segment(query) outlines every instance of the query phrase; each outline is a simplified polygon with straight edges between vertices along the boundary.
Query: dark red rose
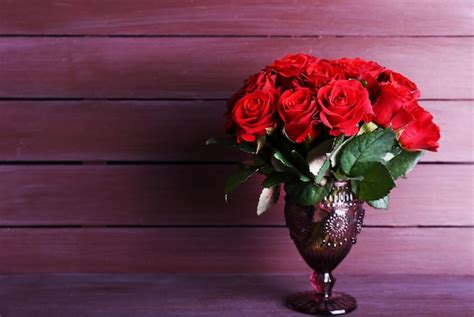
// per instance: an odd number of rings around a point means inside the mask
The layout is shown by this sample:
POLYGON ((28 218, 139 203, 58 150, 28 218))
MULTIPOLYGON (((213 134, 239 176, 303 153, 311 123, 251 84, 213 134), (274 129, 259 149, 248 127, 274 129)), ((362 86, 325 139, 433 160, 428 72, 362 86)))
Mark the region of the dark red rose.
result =
POLYGON ((256 90, 274 90, 275 88, 276 75, 272 74, 266 69, 264 69, 259 72, 247 78, 243 87, 240 88, 228 101, 228 106, 231 112, 232 108, 236 101, 243 97, 246 94, 252 92, 256 90))
POLYGON ((246 93, 252 92, 256 90, 271 90, 275 89, 275 87, 276 75, 272 74, 268 71, 265 69, 251 76, 246 80, 244 88, 246 93))
POLYGON ((411 94, 414 98, 419 98, 420 96, 420 92, 416 84, 406 77, 399 73, 389 70, 385 70, 384 72, 380 74, 379 79, 380 81, 384 82, 388 82, 392 84, 401 90, 406 90, 406 94, 407 93, 411 94))
MULTIPOLYGON (((245 95, 256 90, 270 91, 275 92, 275 85, 276 75, 271 73, 266 69, 264 69, 259 72, 249 77, 245 82, 244 86, 239 89, 227 102, 227 107, 226 116, 228 119, 234 107, 235 103, 245 95)), ((232 120, 227 120, 225 124, 225 129, 228 133, 232 133, 233 126, 232 120)))
POLYGON ((336 65, 330 61, 322 59, 316 59, 309 62, 304 69, 302 75, 303 78, 308 85, 314 88, 320 88, 328 83, 333 80, 345 79, 344 72, 336 65))
POLYGON ((320 116, 322 123, 330 129, 329 134, 335 136, 343 134, 347 136, 352 136, 358 133, 358 125, 360 121, 370 122, 373 116, 373 112, 368 93, 359 81, 355 80, 338 80, 332 82, 328 85, 320 88, 317 96, 318 102, 321 107, 320 116))
POLYGON ((410 110, 415 120, 408 124, 403 130, 399 138, 399 142, 405 150, 411 151, 426 150, 435 151, 439 148, 440 128, 433 122, 433 118, 431 114, 420 106, 416 104, 412 106, 410 110))
POLYGON ((360 58, 348 59, 350 58, 344 58, 334 61, 344 72, 347 78, 352 78, 360 80, 365 84, 366 88, 369 93, 370 98, 373 102, 378 94, 380 89, 379 84, 377 80, 378 76, 382 73, 385 68, 375 62, 371 61, 367 61, 360 58))
POLYGON ((400 89, 391 83, 381 84, 380 93, 377 100, 374 102, 373 109, 375 115, 373 120, 376 124, 385 128, 391 126, 395 130, 405 127, 408 123, 412 122, 414 118, 409 109, 412 107, 412 103, 416 103, 416 101, 410 93, 403 89, 400 89))
POLYGON ((371 61, 367 61, 360 58, 352 58, 354 59, 346 58, 342 58, 334 62, 344 71, 344 72, 348 78, 364 79, 367 75, 373 78, 377 78, 381 74, 384 69, 384 67, 375 62, 371 61))
POLYGON ((310 141, 317 137, 320 131, 320 123, 317 117, 318 110, 318 106, 313 93, 309 88, 299 87, 293 90, 286 90, 280 97, 277 109, 280 117, 284 124, 284 130, 289 138, 295 142, 300 143, 306 140, 310 141))
POLYGON ((239 143, 243 141, 251 142, 255 141, 257 137, 264 136, 266 132, 265 128, 275 128, 277 123, 275 116, 275 114, 277 91, 273 90, 257 90, 245 95, 237 101, 232 110, 230 118, 233 129, 239 143))
POLYGON ((314 60, 315 58, 309 55, 305 54, 289 54, 282 58, 274 61, 269 67, 273 70, 280 75, 284 77, 299 77, 303 69, 307 64, 310 61, 314 60))

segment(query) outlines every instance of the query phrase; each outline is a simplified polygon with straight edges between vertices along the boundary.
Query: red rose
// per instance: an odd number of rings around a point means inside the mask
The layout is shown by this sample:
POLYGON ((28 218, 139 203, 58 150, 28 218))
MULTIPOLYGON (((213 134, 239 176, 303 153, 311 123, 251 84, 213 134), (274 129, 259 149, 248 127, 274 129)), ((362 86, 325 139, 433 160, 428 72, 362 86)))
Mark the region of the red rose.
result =
POLYGON ((335 79, 345 79, 344 73, 339 67, 327 60, 321 59, 309 62, 305 68, 302 75, 306 83, 315 88, 319 88, 324 85, 335 79))
POLYGON ((410 93, 403 89, 400 89, 396 86, 392 84, 382 84, 380 88, 380 94, 378 98, 374 103, 373 108, 374 114, 374 121, 376 124, 385 128, 391 125, 393 130, 397 130, 406 126, 406 125, 414 120, 414 118, 409 109, 412 103, 416 103, 416 101, 410 93))
POLYGON ((275 89, 275 85, 276 75, 270 73, 267 69, 264 69, 259 72, 247 78, 243 87, 240 88, 228 101, 228 106, 231 112, 232 108, 236 101, 243 97, 246 94, 252 92, 256 90, 271 90, 275 89))
MULTIPOLYGON (((239 89, 227 102, 227 110, 226 115, 228 118, 232 111, 236 102, 240 99, 246 94, 252 92, 256 90, 273 91, 275 90, 275 85, 276 75, 272 74, 265 69, 249 77, 245 82, 244 86, 239 89)), ((229 133, 231 133, 233 128, 233 124, 231 120, 227 120, 225 126, 225 130, 229 133)))
POLYGON ((347 78, 351 78, 358 79, 364 82, 367 90, 372 101, 375 99, 380 89, 379 84, 377 80, 378 76, 382 73, 385 68, 375 62, 371 61, 367 61, 360 58, 348 59, 350 58, 344 58, 334 61, 344 72, 347 78))
POLYGON ((390 70, 386 70, 379 77, 381 81, 389 82, 401 90, 403 89, 404 90, 415 98, 419 98, 420 96, 420 92, 415 83, 411 81, 411 80, 404 76, 399 73, 390 70))
POLYGON ((230 120, 234 127, 236 136, 239 143, 243 141, 251 142, 255 141, 257 137, 264 136, 266 132, 265 128, 272 128, 276 127, 275 112, 275 107, 277 92, 274 90, 257 90, 248 94, 247 94, 237 101, 232 110, 230 120))
POLYGON ((306 140, 313 140, 319 134, 320 130, 319 120, 316 117, 318 110, 318 106, 313 94, 309 88, 299 87, 293 90, 286 90, 281 96, 277 108, 279 114, 284 124, 284 130, 289 138, 295 142, 300 143, 306 140))
POLYGON ((244 88, 246 93, 252 92, 256 90, 270 90, 275 89, 275 85, 276 75, 272 74, 265 69, 251 76, 246 80, 244 88))
POLYGON ((399 138, 399 141, 403 148, 409 151, 428 150, 436 152, 439 146, 440 132, 440 128, 433 122, 433 118, 431 114, 420 106, 418 105, 412 105, 411 112, 415 119, 413 122, 409 123, 403 131, 399 138))
POLYGON ((274 61, 274 63, 268 66, 280 75, 284 77, 298 77, 303 69, 309 61, 314 60, 315 58, 306 54, 289 54, 282 58, 274 61))
POLYGON ((321 108, 320 116, 322 123, 330 129, 329 134, 335 136, 342 134, 349 136, 357 134, 359 128, 357 124, 361 121, 370 122, 373 115, 372 107, 370 103, 368 92, 358 80, 338 80, 330 83, 330 84, 319 89, 317 98, 321 108))
POLYGON ((362 79, 368 75, 373 78, 377 78, 384 69, 384 67, 372 61, 367 61, 360 58, 356 58, 352 59, 348 58, 344 58, 334 61, 344 72, 349 78, 353 78, 362 79))

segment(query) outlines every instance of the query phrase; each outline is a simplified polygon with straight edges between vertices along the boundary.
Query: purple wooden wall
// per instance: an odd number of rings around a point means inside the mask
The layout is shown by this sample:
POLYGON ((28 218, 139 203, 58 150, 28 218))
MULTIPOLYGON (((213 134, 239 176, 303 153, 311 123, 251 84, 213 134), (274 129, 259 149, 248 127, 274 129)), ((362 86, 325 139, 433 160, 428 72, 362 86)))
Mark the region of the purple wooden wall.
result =
POLYGON ((207 137, 222 134, 222 114, 226 99, 247 75, 288 52, 306 52, 325 57, 359 56, 375 60, 412 78, 422 90, 422 104, 433 112, 443 132, 440 153, 426 155, 421 165, 394 190, 391 209, 387 212, 369 211, 361 240, 338 271, 368 273, 473 274, 473 113, 473 13, 471 0, 393 1, 235 1, 231 4, 221 1, 107 1, 52 1, 0 0, 0 219, 0 272, 291 272, 308 270, 290 242, 283 220, 281 205, 259 218, 254 212, 259 184, 244 185, 225 206, 222 195, 222 182, 234 170, 235 153, 203 146, 207 137))

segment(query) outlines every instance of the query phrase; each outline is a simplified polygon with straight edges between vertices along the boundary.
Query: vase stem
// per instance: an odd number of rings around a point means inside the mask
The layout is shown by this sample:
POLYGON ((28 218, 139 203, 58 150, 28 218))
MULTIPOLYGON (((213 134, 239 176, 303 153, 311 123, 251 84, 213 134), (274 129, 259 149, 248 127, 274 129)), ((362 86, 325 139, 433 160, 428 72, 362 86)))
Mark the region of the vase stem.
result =
POLYGON ((332 289, 335 283, 335 279, 332 274, 331 272, 325 273, 321 273, 315 272, 311 275, 310 280, 312 285, 317 294, 323 294, 325 299, 329 299, 331 297, 332 293, 332 289))

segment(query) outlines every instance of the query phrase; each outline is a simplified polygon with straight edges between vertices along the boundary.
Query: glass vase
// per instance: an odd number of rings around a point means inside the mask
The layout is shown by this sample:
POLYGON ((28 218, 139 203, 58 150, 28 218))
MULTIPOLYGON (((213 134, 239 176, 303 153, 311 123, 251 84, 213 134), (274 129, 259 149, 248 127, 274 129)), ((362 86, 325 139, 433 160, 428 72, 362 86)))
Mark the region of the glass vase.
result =
POLYGON ((290 235, 303 259, 314 271, 310 278, 313 290, 291 295, 287 301, 288 306, 295 311, 315 315, 340 315, 348 313, 356 309, 357 303, 355 298, 347 294, 339 292, 332 292, 335 281, 332 272, 347 255, 357 240, 357 235, 361 232, 364 215, 364 210, 361 203, 352 192, 348 182, 334 182, 329 194, 319 203, 315 206, 305 207, 291 202, 287 197, 285 205, 285 219, 290 235))

